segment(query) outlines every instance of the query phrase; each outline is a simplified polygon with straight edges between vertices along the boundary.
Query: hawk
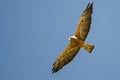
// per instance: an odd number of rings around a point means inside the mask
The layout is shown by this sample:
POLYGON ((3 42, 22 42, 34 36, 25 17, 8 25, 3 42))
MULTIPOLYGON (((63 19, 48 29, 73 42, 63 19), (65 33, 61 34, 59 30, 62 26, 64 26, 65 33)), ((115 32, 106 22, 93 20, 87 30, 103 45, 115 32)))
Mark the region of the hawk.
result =
POLYGON ((91 23, 91 19, 93 7, 93 3, 90 4, 89 2, 86 8, 82 14, 82 15, 79 20, 78 22, 78 26, 74 35, 75 36, 70 36, 69 39, 70 42, 64 51, 60 54, 55 62, 54 62, 52 70, 52 73, 55 73, 65 66, 67 64, 73 60, 73 59, 79 51, 81 47, 82 48, 84 49, 88 52, 91 53, 93 51, 94 47, 94 45, 86 43, 85 40, 88 34, 90 27, 91 23))

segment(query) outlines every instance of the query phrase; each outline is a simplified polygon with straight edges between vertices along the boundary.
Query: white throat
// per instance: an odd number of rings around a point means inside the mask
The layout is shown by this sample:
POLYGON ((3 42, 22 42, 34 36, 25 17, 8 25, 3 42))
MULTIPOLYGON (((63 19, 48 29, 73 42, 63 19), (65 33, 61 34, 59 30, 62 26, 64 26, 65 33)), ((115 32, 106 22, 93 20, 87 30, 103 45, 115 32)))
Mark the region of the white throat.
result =
POLYGON ((77 37, 75 36, 71 36, 67 39, 70 41, 70 39, 77 39, 77 37))

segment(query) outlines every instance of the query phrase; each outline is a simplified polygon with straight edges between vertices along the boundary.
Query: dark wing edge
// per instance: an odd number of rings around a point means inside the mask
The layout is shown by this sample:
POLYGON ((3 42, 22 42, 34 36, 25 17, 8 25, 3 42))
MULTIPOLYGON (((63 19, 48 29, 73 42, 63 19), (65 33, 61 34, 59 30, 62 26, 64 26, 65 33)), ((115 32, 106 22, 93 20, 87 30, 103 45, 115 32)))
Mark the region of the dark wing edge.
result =
POLYGON ((89 2, 85 10, 83 11, 82 16, 81 16, 79 21, 78 22, 78 26, 75 33, 75 36, 82 39, 84 41, 86 38, 88 34, 90 28, 91 22, 92 13, 93 9, 93 3, 90 4, 89 2))
POLYGON ((76 55, 79 51, 80 47, 76 46, 77 47, 71 47, 72 44, 70 43, 64 51, 60 54, 55 62, 54 62, 52 70, 52 73, 56 73, 58 71, 70 62, 71 62, 76 55))

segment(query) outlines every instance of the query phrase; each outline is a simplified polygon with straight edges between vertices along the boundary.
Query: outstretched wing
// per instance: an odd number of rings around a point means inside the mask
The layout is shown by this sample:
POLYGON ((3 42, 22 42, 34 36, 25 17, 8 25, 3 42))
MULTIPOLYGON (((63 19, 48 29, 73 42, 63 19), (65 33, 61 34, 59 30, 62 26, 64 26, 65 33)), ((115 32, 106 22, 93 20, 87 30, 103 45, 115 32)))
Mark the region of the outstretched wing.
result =
POLYGON ((59 55, 57 59, 53 65, 53 70, 52 68, 53 73, 57 72, 59 70, 64 66, 69 63, 69 62, 73 60, 73 59, 76 55, 78 52, 80 48, 78 45, 72 42, 70 42, 70 43, 64 51, 59 55))
POLYGON ((90 4, 90 2, 87 6, 87 7, 83 13, 78 23, 78 25, 77 29, 75 33, 75 36, 82 39, 84 41, 86 38, 88 34, 90 28, 91 22, 91 18, 93 6, 93 3, 90 4))

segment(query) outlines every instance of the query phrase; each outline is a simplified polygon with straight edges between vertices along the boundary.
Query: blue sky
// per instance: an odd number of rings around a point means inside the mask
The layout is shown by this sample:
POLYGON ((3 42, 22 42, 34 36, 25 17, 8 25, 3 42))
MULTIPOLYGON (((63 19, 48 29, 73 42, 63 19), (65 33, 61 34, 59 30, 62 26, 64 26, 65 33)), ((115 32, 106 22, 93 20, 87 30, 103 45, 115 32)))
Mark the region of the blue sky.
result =
POLYGON ((120 41, 120 0, 0 0, 0 80, 119 80, 120 78, 120 41), (52 65, 60 53, 62 52, 69 42, 68 39, 69 36, 73 35, 76 29, 78 21, 83 11, 86 7, 89 2, 94 2, 94 9, 92 19, 92 23, 90 32, 87 38, 86 42, 95 44, 95 48, 93 54, 89 54, 82 48, 79 53, 71 63, 66 66, 61 70, 55 74, 52 74, 52 65))

